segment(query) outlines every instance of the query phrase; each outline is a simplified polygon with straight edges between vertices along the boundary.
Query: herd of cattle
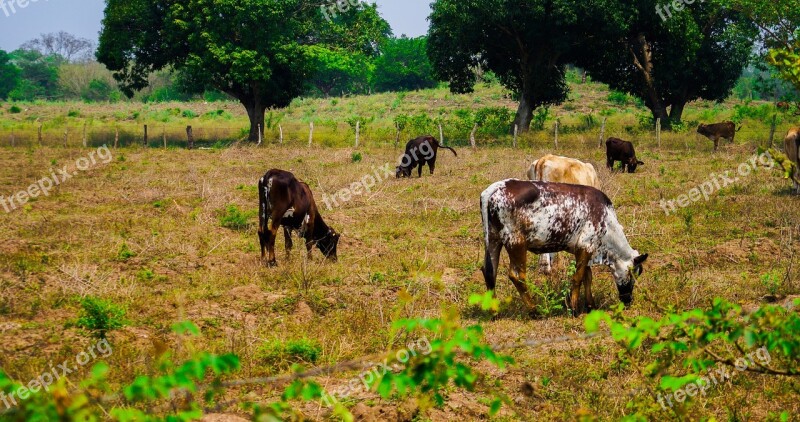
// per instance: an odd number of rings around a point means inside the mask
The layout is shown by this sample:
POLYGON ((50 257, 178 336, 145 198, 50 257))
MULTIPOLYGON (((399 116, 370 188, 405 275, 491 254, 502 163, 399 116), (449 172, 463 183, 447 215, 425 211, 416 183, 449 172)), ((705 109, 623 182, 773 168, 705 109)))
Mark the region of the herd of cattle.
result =
MULTIPOLYGON (((575 255, 576 270, 572 278, 569 304, 574 316, 579 314, 580 287, 584 287, 585 303, 588 310, 595 308, 591 292, 592 266, 605 266, 611 269, 621 302, 627 306, 632 302, 635 279, 641 274, 649 254, 641 254, 630 246, 610 200, 601 190, 598 175, 593 165, 571 158, 547 155, 533 162, 527 173, 529 180, 507 179, 491 184, 480 196, 480 209, 484 234, 485 257, 482 270, 487 288, 494 291, 501 249, 505 249, 510 259, 509 278, 520 294, 525 305, 532 311, 536 306, 526 286, 527 259, 528 251, 540 255, 540 271, 550 273, 553 254, 564 251, 575 255)), ((340 234, 326 224, 320 214, 309 186, 287 171, 272 169, 259 180, 259 235, 262 259, 270 266, 276 266, 274 246, 278 230, 282 227, 284 231, 287 258, 292 248, 291 232, 296 232, 304 239, 309 258, 315 245, 327 259, 335 261, 340 234)), ((433 136, 427 135, 409 141, 396 172, 397 177, 411 177, 412 169, 417 167, 419 177, 425 164, 433 175, 438 150, 445 147, 457 155, 454 149, 440 145, 433 136)), ((606 143, 607 167, 613 170, 616 161, 621 163, 621 170, 633 173, 644 163, 637 158, 632 143, 616 138, 609 138, 606 143)), ((717 150, 719 139, 733 139, 737 131, 732 121, 713 125, 700 125, 697 132, 711 138, 717 150)), ((789 131, 785 139, 785 151, 796 167, 800 169, 800 127, 789 131)), ((793 179, 795 192, 800 194, 800 171, 794 171, 793 179)))

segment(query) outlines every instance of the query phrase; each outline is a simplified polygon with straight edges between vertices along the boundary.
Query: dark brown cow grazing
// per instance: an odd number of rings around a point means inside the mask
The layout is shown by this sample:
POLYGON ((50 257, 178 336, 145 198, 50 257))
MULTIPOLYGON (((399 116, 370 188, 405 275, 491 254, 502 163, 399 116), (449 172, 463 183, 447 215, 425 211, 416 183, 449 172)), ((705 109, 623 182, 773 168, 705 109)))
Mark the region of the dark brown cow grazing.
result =
POLYGON ((742 126, 737 129, 736 130, 735 123, 729 121, 721 123, 707 125, 705 124, 700 124, 696 132, 705 136, 714 142, 714 151, 717 151, 719 143, 719 139, 723 138, 728 140, 732 143, 734 142, 736 133, 741 130, 742 126))
POLYGON ((481 194, 481 208, 485 247, 484 277, 488 289, 494 291, 501 249, 505 247, 510 259, 510 279, 521 295, 524 303, 532 311, 535 306, 526 286, 527 252, 541 254, 568 251, 576 256, 576 271, 573 277, 569 302, 574 315, 578 315, 580 286, 584 285, 586 304, 589 310, 595 308, 591 292, 592 275, 590 266, 603 265, 611 267, 618 290, 620 299, 626 306, 631 303, 635 279, 642 273, 647 254, 641 255, 631 248, 617 219, 613 206, 607 196, 593 187, 568 184, 524 181, 509 179, 492 184, 481 194))
POLYGON ((405 149, 405 153, 401 159, 401 163, 396 169, 396 178, 407 177, 411 178, 411 173, 414 167, 418 167, 418 177, 421 177, 423 166, 427 164, 430 170, 430 174, 434 173, 437 156, 439 148, 444 148, 450 150, 457 157, 456 151, 452 148, 440 145, 438 141, 431 135, 428 135, 419 137, 408 142, 405 149))
POLYGON ((621 169, 625 170, 629 173, 634 173, 638 165, 644 165, 644 162, 638 160, 632 143, 621 139, 612 137, 608 139, 606 143, 607 151, 607 167, 612 170, 614 165, 618 160, 622 164, 621 169))
POLYGON ((311 191, 308 185, 296 179, 292 173, 281 170, 271 169, 259 181, 259 235, 262 259, 266 259, 269 266, 277 265, 274 248, 275 241, 279 227, 283 225, 286 244, 287 258, 292 247, 291 231, 297 231, 300 237, 306 241, 307 252, 310 259, 312 249, 315 244, 328 259, 337 261, 337 248, 340 235, 333 229, 327 226, 320 215, 311 191))

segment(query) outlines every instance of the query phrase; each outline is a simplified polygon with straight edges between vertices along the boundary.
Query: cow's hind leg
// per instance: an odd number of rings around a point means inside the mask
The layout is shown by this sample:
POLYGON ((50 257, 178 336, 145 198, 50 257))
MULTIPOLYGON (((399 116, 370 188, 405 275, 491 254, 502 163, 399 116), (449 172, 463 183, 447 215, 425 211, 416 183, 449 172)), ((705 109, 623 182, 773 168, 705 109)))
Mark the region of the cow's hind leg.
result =
POLYGON ((592 271, 591 267, 587 266, 584 273, 583 282, 587 312, 590 312, 595 309, 591 287, 592 287, 592 271))
POLYGON ((523 245, 507 248, 510 260, 510 265, 509 276, 512 282, 518 291, 526 307, 532 312, 535 310, 535 304, 530 294, 526 285, 527 259, 527 249, 523 245))
POLYGON ((420 161, 418 165, 418 177, 421 178, 422 170, 423 172, 424 162, 420 161))
POLYGON ((430 174, 433 175, 435 170, 436 163, 435 160, 430 160, 429 162, 428 160, 429 171, 430 169, 430 174))

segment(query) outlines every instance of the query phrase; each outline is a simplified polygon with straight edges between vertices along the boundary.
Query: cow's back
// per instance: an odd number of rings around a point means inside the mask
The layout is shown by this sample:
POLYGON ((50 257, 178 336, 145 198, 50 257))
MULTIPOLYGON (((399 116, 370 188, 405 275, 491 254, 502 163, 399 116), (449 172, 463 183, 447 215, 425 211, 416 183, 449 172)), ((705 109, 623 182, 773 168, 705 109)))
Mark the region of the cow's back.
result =
POLYGON ((571 158, 552 155, 547 155, 533 163, 528 173, 529 179, 535 181, 583 185, 598 188, 600 187, 599 180, 597 173, 593 165, 571 158))

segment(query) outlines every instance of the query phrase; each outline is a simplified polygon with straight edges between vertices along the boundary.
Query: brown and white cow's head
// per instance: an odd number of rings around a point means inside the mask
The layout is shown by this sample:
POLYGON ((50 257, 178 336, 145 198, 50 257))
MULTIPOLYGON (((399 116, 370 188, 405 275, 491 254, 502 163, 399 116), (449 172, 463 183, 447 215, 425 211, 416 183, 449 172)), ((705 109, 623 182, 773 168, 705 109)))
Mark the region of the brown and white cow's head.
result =
POLYGON ((648 259, 648 254, 639 255, 637 251, 635 258, 629 263, 619 263, 613 266, 614 276, 618 291, 620 300, 627 308, 632 303, 633 297, 633 291, 636 279, 643 273, 643 263, 648 259))

